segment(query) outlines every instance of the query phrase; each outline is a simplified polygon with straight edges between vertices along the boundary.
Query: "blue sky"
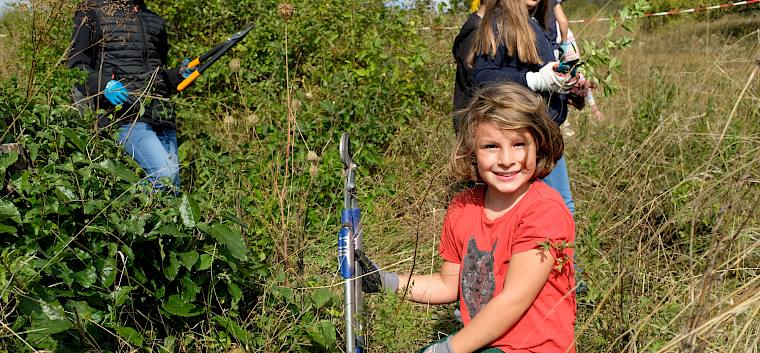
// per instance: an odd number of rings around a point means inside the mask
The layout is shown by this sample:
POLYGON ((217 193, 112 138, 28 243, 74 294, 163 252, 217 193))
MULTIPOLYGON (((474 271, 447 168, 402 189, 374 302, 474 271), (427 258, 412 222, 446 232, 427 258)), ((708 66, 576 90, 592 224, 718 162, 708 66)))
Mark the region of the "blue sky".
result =
POLYGON ((0 9, 4 8, 6 5, 7 4, 12 2, 12 0, 0 0, 0 9))

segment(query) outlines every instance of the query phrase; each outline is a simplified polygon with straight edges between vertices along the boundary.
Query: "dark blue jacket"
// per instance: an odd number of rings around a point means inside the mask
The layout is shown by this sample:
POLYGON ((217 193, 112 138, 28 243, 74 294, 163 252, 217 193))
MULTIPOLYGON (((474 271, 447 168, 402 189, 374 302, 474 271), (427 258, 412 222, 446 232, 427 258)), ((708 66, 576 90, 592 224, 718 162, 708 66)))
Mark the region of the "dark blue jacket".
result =
MULTIPOLYGON (((495 56, 491 57, 487 54, 476 55, 473 71, 473 82, 479 86, 492 82, 503 81, 503 80, 515 82, 527 87, 526 72, 538 72, 543 65, 523 63, 516 57, 508 56, 506 46, 500 45, 495 56)), ((548 114, 557 124, 561 124, 566 120, 567 112, 567 104, 566 95, 549 92, 537 92, 543 96, 548 103, 548 114)), ((538 53, 544 64, 555 60, 553 48, 546 37, 543 29, 535 19, 531 18, 529 22, 535 34, 538 53)), ((496 33, 496 24, 494 23, 494 30, 496 33)))
POLYGON ((548 0, 547 21, 547 25, 544 31, 547 38, 549 42, 552 46, 554 50, 559 49, 559 43, 556 41, 559 36, 559 32, 557 28, 555 11, 554 10, 555 6, 562 1, 552 0, 548 0))
POLYGON ((88 0, 83 3, 75 14, 71 49, 69 53, 69 67, 83 69, 89 74, 85 85, 81 90, 89 97, 95 97, 96 107, 106 109, 106 115, 99 118, 98 125, 102 127, 114 123, 118 125, 134 121, 140 121, 148 123, 155 127, 166 127, 173 128, 175 124, 172 105, 165 100, 154 99, 144 105, 145 112, 139 116, 140 104, 131 102, 118 111, 105 99, 102 93, 107 82, 113 79, 121 81, 131 93, 130 99, 134 100, 141 96, 156 96, 165 98, 177 92, 175 88, 181 80, 178 68, 166 69, 169 48, 164 20, 158 15, 145 8, 143 0, 88 0), (114 117, 115 123, 105 117, 110 115, 114 117))
POLYGON ((472 70, 468 66, 466 62, 472 42, 481 21, 480 17, 477 13, 473 13, 469 17, 456 37, 453 44, 452 53, 456 62, 456 71, 453 106, 455 111, 464 108, 469 101, 471 97, 474 86, 472 80, 472 70))

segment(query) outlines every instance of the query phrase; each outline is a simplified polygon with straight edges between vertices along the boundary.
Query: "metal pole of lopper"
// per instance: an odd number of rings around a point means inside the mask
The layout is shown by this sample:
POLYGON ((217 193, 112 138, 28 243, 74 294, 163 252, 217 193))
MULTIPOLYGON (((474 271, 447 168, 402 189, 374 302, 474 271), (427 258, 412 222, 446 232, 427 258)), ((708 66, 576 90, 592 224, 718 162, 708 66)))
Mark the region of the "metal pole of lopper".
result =
POLYGON ((350 140, 349 133, 343 133, 339 146, 341 159, 344 165, 345 171, 344 198, 344 207, 341 213, 341 221, 342 227, 339 233, 338 242, 338 258, 340 275, 345 279, 344 296, 344 311, 346 338, 345 353, 364 353, 365 340, 362 319, 362 283, 359 279, 362 274, 354 255, 357 249, 362 249, 362 229, 360 211, 358 207, 358 199, 356 193, 355 181, 357 165, 353 162, 350 147, 350 140))

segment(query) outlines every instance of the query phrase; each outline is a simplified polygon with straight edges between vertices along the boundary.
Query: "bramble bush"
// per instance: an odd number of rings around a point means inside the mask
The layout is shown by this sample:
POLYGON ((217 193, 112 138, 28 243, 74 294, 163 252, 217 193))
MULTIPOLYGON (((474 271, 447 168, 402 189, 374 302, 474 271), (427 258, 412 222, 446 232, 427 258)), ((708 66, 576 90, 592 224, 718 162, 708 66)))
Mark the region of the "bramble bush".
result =
MULTIPOLYGON (((159 345, 169 347, 177 329, 204 321, 206 315, 221 314, 232 317, 247 310, 253 303, 242 299, 256 296, 260 290, 255 285, 259 276, 267 273, 266 265, 252 257, 241 231, 245 226, 201 212, 207 205, 187 193, 175 198, 165 193, 152 193, 141 180, 137 165, 124 155, 111 138, 93 135, 90 112, 81 117, 68 103, 67 90, 79 78, 68 70, 57 68, 48 72, 53 87, 28 98, 23 96, 14 81, 4 82, 0 90, 4 98, 1 105, 4 113, 4 130, 8 131, 8 117, 20 130, 13 139, 25 146, 32 168, 20 170, 8 167, 20 156, 16 153, 3 154, 2 172, 10 174, 2 198, 3 219, 0 260, 0 285, 4 312, 13 332, 27 332, 22 339, 31 347, 63 352, 88 350, 115 351, 122 344, 135 347, 159 345)), ((5 347, 13 352, 26 348, 17 343, 16 349, 5 347)), ((251 239, 248 245, 260 245, 251 239)))

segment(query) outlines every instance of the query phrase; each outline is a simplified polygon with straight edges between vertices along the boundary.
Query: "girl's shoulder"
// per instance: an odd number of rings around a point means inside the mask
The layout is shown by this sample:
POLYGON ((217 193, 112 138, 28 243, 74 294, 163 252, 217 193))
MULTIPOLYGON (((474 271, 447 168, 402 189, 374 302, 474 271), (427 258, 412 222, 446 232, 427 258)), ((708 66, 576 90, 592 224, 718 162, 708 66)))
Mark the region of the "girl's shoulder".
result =
POLYGON ((485 186, 481 185, 477 185, 473 187, 460 192, 454 196, 450 203, 449 202, 448 211, 449 213, 463 210, 468 208, 475 207, 483 207, 483 201, 485 186))
POLYGON ((532 183, 529 193, 533 194, 532 198, 538 201, 555 201, 564 202, 560 193, 550 186, 541 180, 537 180, 532 183))
POLYGON ((560 193, 539 179, 532 184, 530 189, 524 198, 520 202, 518 208, 523 216, 536 213, 547 214, 553 214, 557 216, 573 218, 560 193))
POLYGON ((532 184, 529 190, 513 209, 514 212, 520 215, 524 215, 526 213, 532 213, 535 209, 539 208, 543 210, 554 209, 561 210, 563 206, 566 207, 561 195, 557 191, 540 180, 536 180, 532 184))

